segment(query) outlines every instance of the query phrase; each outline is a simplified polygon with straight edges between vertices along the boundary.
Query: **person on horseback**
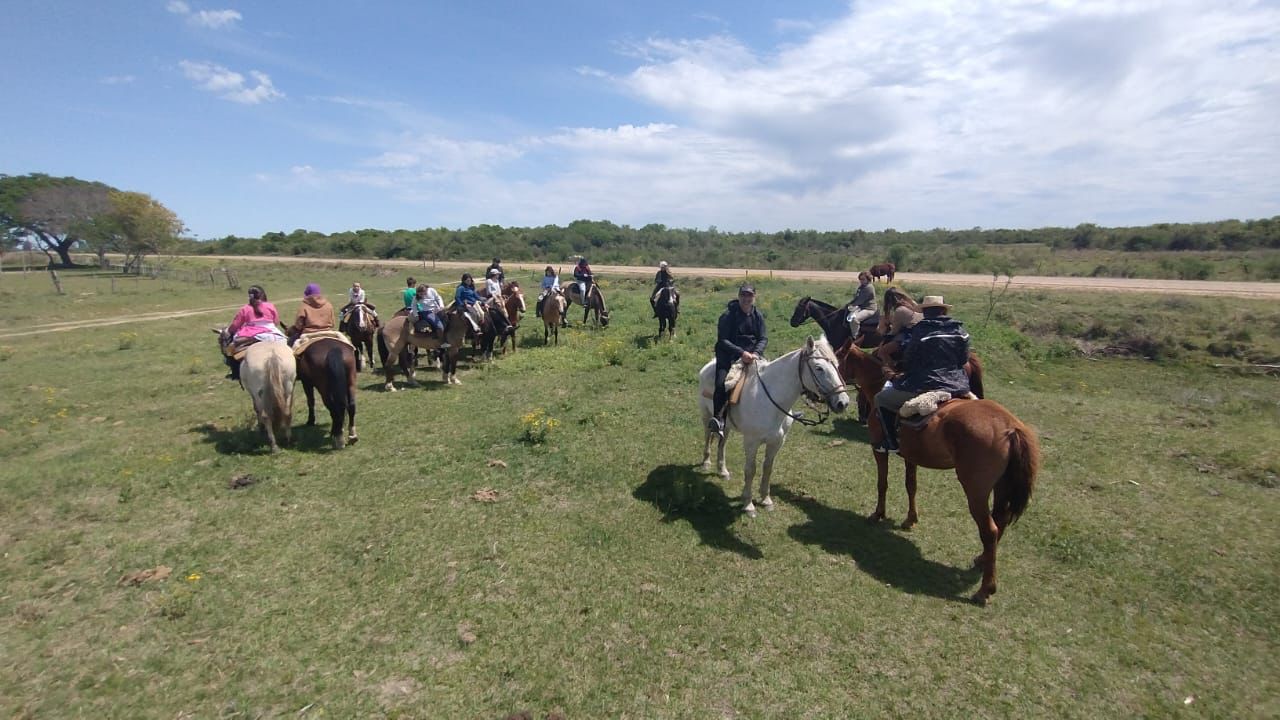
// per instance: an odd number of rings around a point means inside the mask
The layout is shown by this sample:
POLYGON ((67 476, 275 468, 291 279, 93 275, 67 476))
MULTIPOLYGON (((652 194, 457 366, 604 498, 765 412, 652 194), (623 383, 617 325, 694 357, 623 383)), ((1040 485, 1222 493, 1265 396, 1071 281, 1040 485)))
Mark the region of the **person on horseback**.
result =
POLYGON ((483 319, 482 308, 482 299, 476 291, 473 277, 468 273, 464 273, 458 286, 455 291, 454 307, 460 309, 463 315, 471 325, 474 332, 478 334, 483 319))
POLYGON ((724 431, 724 417, 728 396, 725 386, 725 379, 734 363, 740 361, 746 367, 762 356, 768 341, 764 317, 755 305, 755 291, 752 285, 744 284, 739 289, 737 299, 729 302, 725 311, 718 320, 715 353, 716 363, 713 414, 708 424, 711 431, 723 437, 724 431))
POLYGON ((580 257, 573 270, 574 278, 578 283, 581 295, 583 305, 587 307, 589 300, 589 292, 594 282, 592 271, 585 257, 580 257))
POLYGON ((877 305, 875 291, 870 273, 864 271, 859 273, 858 278, 860 284, 847 307, 848 314, 846 319, 850 326, 852 335, 857 339, 861 323, 875 316, 877 312, 877 305))
POLYGON ((903 404, 922 393, 941 390, 956 396, 970 393, 969 380, 963 368, 969 357, 970 339, 961 322, 946 315, 953 307, 945 303, 942 296, 925 296, 919 306, 923 316, 899 342, 903 348, 902 373, 874 397, 884 431, 884 443, 874 450, 881 453, 898 451, 897 415, 903 404))
POLYGON ((338 311, 341 318, 339 327, 344 328, 349 319, 351 310, 358 305, 364 305, 372 317, 377 318, 376 307, 370 303, 367 302, 366 293, 359 281, 355 281, 352 285, 348 292, 349 302, 338 311))
POLYGON ((402 292, 403 310, 400 312, 405 315, 412 307, 416 300, 417 292, 417 283, 414 277, 408 277, 406 280, 406 287, 402 292))
POLYGON ((536 316, 541 318, 544 304, 548 295, 555 292, 559 291, 560 287, 559 279, 553 267, 549 265, 544 269, 544 275, 541 281, 540 292, 536 302, 536 316))
POLYGON ((674 278, 669 268, 669 264, 665 261, 661 261, 657 272, 654 279, 654 288, 651 293, 650 302, 654 317, 657 318, 657 301, 659 296, 663 289, 668 288, 674 289, 674 278))
POLYGON ((500 269, 496 268, 489 268, 485 282, 485 292, 490 300, 500 302, 502 297, 502 273, 500 269))
POLYGON ((232 349, 237 344, 244 345, 250 337, 258 341, 273 340, 284 340, 285 336, 281 331, 278 311, 273 304, 269 302, 265 291, 261 286, 253 285, 248 290, 248 303, 240 308, 226 329, 226 336, 232 340, 224 350, 224 360, 230 369, 226 379, 239 380, 240 361, 234 359, 232 349))
POLYGON ((291 346, 302 334, 321 331, 334 330, 336 325, 335 311, 329 301, 325 299, 318 284, 310 282, 304 290, 304 298, 295 317, 295 321, 288 331, 291 346))
MULTIPOLYGON (((426 283, 417 287, 415 302, 410 311, 411 320, 414 324, 414 331, 426 335, 433 335, 444 340, 444 322, 440 315, 444 307, 443 299, 436 290, 426 283)), ((447 341, 441 344, 440 349, 449 349, 450 345, 447 341)))
POLYGON ((500 258, 495 256, 489 267, 486 270, 486 278, 489 277, 496 269, 499 285, 505 283, 505 273, 502 267, 500 258))

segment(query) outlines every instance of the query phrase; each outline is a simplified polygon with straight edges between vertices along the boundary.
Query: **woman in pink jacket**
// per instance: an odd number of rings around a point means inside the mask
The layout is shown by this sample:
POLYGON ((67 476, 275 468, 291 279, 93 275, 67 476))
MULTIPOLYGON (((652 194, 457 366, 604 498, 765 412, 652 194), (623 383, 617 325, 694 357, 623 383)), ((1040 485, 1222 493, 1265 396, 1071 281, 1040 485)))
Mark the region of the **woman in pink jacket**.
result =
MULTIPOLYGON (((262 287, 255 285, 248 289, 249 302, 238 310, 227 330, 227 335, 234 341, 244 338, 255 338, 259 340, 286 340, 280 328, 278 312, 274 305, 268 301, 266 292, 262 287)), ((233 359, 231 355, 223 353, 231 371, 227 379, 239 379, 239 362, 233 359)))

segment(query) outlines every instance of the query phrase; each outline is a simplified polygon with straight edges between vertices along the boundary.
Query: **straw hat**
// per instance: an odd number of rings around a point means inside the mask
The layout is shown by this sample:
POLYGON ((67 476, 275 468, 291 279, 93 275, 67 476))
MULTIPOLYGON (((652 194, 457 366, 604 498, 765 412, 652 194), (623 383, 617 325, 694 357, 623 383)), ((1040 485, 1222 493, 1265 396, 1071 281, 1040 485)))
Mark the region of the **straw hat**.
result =
POLYGON ((943 296, 924 296, 919 306, 920 310, 924 310, 930 308, 942 308, 949 311, 953 306, 944 302, 943 296))

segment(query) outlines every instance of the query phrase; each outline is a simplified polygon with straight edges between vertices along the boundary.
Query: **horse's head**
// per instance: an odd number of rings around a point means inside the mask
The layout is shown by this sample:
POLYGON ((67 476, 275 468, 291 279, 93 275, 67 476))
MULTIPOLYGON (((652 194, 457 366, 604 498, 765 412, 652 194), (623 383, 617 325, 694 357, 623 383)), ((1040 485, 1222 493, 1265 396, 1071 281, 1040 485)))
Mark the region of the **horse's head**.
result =
POLYGON ((608 310, 602 309, 599 314, 600 321, 601 327, 608 327, 610 319, 610 315, 608 310))
POLYGON ((230 343, 232 338, 228 330, 228 327, 225 326, 220 328, 211 328, 212 332, 218 336, 219 347, 225 348, 230 343))
MULTIPOLYGON (((839 362, 825 336, 821 336, 816 342, 812 337, 807 338, 802 360, 808 367, 812 376, 813 387, 805 386, 806 390, 826 401, 830 409, 837 414, 842 413, 849 407, 850 401, 839 368, 839 362)), ((804 385, 804 375, 802 371, 800 380, 804 385)))
POLYGON ((798 301, 790 320, 791 327, 798 327, 805 322, 809 315, 809 310, 808 308, 811 297, 805 296, 798 301))

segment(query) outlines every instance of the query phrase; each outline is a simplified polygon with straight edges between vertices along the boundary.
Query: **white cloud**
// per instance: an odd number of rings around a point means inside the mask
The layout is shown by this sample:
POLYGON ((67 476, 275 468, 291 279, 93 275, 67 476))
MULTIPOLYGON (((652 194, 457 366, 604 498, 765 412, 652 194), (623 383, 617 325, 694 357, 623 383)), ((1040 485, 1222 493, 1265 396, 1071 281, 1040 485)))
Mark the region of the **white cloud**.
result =
POLYGON ((185 76, 200 89, 213 93, 224 99, 244 104, 256 104, 285 96, 275 88, 269 76, 264 73, 255 70, 248 72, 254 83, 249 83, 242 74, 213 63, 183 60, 179 64, 185 76))
POLYGON ((224 27, 242 19, 242 15, 238 11, 229 9, 212 11, 202 10, 196 13, 191 16, 191 22, 199 26, 216 29, 224 27))
POLYGON ((181 15, 188 15, 191 11, 190 6, 181 0, 172 0, 165 5, 168 12, 181 15))

